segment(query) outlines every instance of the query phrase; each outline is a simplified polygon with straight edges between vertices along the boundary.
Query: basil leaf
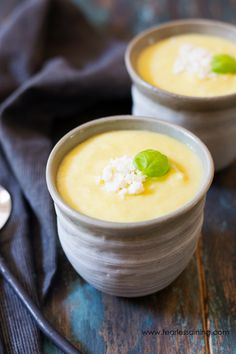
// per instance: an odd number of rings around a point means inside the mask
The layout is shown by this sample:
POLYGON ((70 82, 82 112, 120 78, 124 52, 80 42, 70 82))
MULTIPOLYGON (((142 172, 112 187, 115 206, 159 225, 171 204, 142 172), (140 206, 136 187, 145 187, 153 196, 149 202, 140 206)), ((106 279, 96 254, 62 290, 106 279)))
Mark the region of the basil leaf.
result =
POLYGON ((168 159, 165 155, 156 150, 149 149, 141 152, 136 155, 134 159, 134 163, 135 167, 148 177, 159 177, 163 176, 169 171, 170 167, 168 159))
POLYGON ((229 74, 236 73, 236 59, 233 57, 229 55, 225 54, 220 54, 214 56, 211 63, 211 70, 216 73, 221 74, 229 74))

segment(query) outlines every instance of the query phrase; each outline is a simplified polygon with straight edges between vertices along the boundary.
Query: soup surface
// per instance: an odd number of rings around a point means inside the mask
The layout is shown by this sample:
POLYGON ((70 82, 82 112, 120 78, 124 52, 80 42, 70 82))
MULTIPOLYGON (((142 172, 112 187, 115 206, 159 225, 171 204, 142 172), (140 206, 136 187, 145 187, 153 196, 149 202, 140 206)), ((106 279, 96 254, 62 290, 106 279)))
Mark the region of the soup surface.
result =
POLYGON ((63 199, 69 206, 82 213, 91 217, 108 221, 123 222, 136 222, 155 218, 169 213, 179 208, 193 198, 200 186, 203 173, 202 163, 196 154, 188 146, 169 136, 148 131, 131 130, 106 132, 90 138, 77 146, 66 155, 60 164, 57 175, 57 188, 63 199), (164 176, 156 178, 146 178, 143 184, 143 189, 136 188, 138 184, 133 184, 129 194, 117 192, 114 187, 114 183, 106 182, 110 177, 107 168, 112 161, 119 161, 118 168, 123 167, 122 163, 127 162, 140 152, 147 149, 156 149, 169 158, 170 169, 164 176))
POLYGON ((220 37, 197 34, 185 34, 172 37, 162 40, 147 47, 141 52, 137 62, 137 70, 140 76, 146 81, 152 85, 157 87, 174 93, 191 96, 207 97, 231 94, 236 92, 236 74, 217 74, 212 72, 211 62, 214 55, 222 54, 226 54, 236 58, 236 43, 220 37))

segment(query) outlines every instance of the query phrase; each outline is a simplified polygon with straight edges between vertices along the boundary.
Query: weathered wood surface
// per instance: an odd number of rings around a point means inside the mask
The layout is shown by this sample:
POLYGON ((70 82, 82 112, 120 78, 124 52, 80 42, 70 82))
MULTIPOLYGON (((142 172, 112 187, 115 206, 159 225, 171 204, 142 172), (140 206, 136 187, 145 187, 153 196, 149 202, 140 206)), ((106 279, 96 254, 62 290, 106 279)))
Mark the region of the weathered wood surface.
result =
MULTIPOLYGON (((154 295, 138 299, 127 299, 117 298, 102 294, 91 287, 76 275, 61 253, 60 260, 60 270, 56 281, 56 285, 47 303, 46 311, 57 327, 81 349, 86 353, 130 354, 173 353, 234 353, 236 349, 236 307, 235 297, 236 291, 235 281, 236 195, 236 164, 217 175, 207 199, 206 214, 203 236, 195 256, 183 274, 168 288, 154 295), (225 335, 144 335, 142 330, 166 330, 185 330, 226 331, 225 335)), ((192 17, 207 17, 235 22, 236 3, 224 1, 198 1, 194 2, 178 1, 91 1, 77 0, 88 17, 99 25, 104 26, 109 30, 122 37, 126 37, 156 23, 165 21, 171 18, 192 17)), ((58 352, 46 341, 45 346, 45 354, 58 352)))
POLYGON ((128 37, 148 27, 157 25, 161 22, 168 21, 173 19, 194 18, 207 18, 235 23, 236 23, 236 4, 235 0, 195 0, 193 1, 179 0, 109 0, 72 0, 77 3, 90 20, 100 26, 104 27, 117 36, 122 37, 128 37))
MULTIPOLYGON (((208 195, 206 207, 206 215, 202 237, 197 252, 187 268, 177 280, 166 289, 154 295, 136 299, 117 298, 100 293, 78 277, 61 252, 60 259, 60 267, 54 288, 49 297, 44 311, 59 330, 72 340, 84 353, 97 354, 157 354, 194 353, 219 354, 236 353, 236 274, 235 270, 236 232, 236 164, 218 174, 208 195), (173 335, 144 335, 142 331, 149 330, 159 331, 178 330, 184 331, 205 330, 207 334, 173 335), (225 331, 217 335, 215 331, 225 331)), ((227 1, 201 0, 189 2, 183 1, 139 1, 75 0, 90 19, 99 25, 104 26, 117 35, 124 38, 138 32, 146 27, 175 18, 204 17, 236 22, 236 1, 227 1)), ((45 342, 45 354, 60 353, 50 343, 45 342)))
MULTIPOLYGON (((221 354, 236 353, 236 274, 235 270, 236 230, 236 164, 217 175, 207 198, 206 215, 202 238, 196 254, 183 274, 168 288, 154 295, 136 299, 117 298, 100 293, 83 281, 73 270, 61 251, 59 259, 59 268, 55 284, 45 305, 45 313, 60 331, 75 343, 84 353, 95 354, 176 354, 221 354), (213 330, 230 331, 224 335, 143 335, 142 330, 164 330, 213 330)), ((129 37, 145 28, 170 19, 193 17, 207 17, 236 23, 236 0, 200 0, 192 1, 180 0, 150 1, 132 0, 75 0, 91 20, 100 26, 107 28, 119 37, 129 37)), ((0 20, 9 12, 13 5, 24 0, 9 0, 0 4, 0 20)), ((60 352, 45 340, 45 354, 54 354, 60 352)))
MULTIPOLYGON (((91 287, 75 274, 61 255, 62 273, 58 274, 56 285, 47 304, 47 313, 57 327, 66 335, 82 350, 86 353, 168 353, 184 353, 186 348, 191 348, 193 353, 205 353, 205 347, 204 336, 183 336, 143 335, 142 330, 148 330, 202 329, 201 308, 200 294, 196 260, 192 260, 185 272, 168 288, 154 295, 135 299, 119 298, 103 294, 91 287)), ((52 347, 46 344, 45 354, 57 353, 52 351, 52 347)))
MULTIPOLYGON (((235 260, 236 238, 236 162, 233 166, 217 174, 207 199, 206 214, 202 238, 195 256, 180 277, 170 286, 164 290, 151 296, 135 299, 118 298, 103 294, 93 288, 76 275, 61 252, 60 256, 60 266, 54 288, 47 302, 46 312, 57 328, 69 338, 85 353, 131 354, 148 353, 168 354, 181 353, 236 353, 236 347, 236 309, 235 260), (144 335, 142 331, 149 330, 159 331, 176 329, 184 331, 198 330, 212 331, 211 335, 206 334, 184 335, 144 335), (214 334, 214 330, 227 332, 223 334, 214 334)), ((45 354, 59 353, 53 346, 45 341, 45 354)))
POLYGON ((203 248, 202 252, 203 256, 202 264, 203 274, 206 284, 205 314, 208 329, 213 330, 228 330, 230 334, 224 335, 212 335, 209 339, 209 345, 210 353, 236 353, 236 162, 234 165, 216 175, 213 185, 208 196, 205 217, 205 221, 203 233, 203 248))

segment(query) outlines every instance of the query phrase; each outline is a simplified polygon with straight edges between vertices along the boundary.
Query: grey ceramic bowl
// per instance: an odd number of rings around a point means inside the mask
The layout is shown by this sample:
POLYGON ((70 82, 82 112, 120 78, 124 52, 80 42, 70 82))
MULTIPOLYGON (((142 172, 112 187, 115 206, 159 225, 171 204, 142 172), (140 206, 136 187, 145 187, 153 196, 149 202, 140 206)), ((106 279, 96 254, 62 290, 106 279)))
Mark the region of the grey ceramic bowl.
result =
POLYGON ((234 142, 236 141, 236 93, 224 96, 202 97, 186 96, 169 92, 151 85, 142 79, 137 72, 136 67, 137 59, 141 51, 146 47, 162 39, 191 32, 218 36, 229 39, 236 42, 236 26, 214 21, 198 19, 174 21, 148 30, 135 37, 128 46, 125 57, 126 66, 133 83, 132 91, 133 103, 133 115, 150 116, 180 125, 192 131, 205 142, 212 154, 216 169, 219 170, 229 165, 236 157, 236 150, 234 142))
POLYGON ((152 118, 144 118, 129 116, 119 116, 99 119, 78 127, 70 132, 59 141, 52 151, 48 160, 46 175, 48 188, 54 202, 57 216, 58 232, 61 244, 69 260, 77 272, 86 280, 95 287, 100 290, 113 295, 133 297, 150 294, 167 286, 182 272, 190 260, 195 250, 198 239, 200 235, 203 219, 203 211, 206 193, 211 183, 213 175, 213 165, 210 153, 202 142, 195 136, 183 128, 152 118), (86 216, 69 207, 63 200, 57 190, 56 183, 56 177, 59 165, 63 158, 73 147, 94 135, 108 131, 133 129, 156 131, 173 137, 182 142, 187 144, 192 148, 202 161, 204 172, 202 183, 193 199, 177 210, 166 215, 149 221, 130 223, 120 223, 103 221, 86 216))

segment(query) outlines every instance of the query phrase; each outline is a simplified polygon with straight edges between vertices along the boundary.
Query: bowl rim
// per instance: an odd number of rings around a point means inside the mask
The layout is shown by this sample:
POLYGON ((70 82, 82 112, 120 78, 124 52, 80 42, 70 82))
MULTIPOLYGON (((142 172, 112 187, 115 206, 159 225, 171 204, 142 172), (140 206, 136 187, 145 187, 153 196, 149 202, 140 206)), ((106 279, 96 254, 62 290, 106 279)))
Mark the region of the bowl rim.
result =
POLYGON ((68 216, 78 220, 83 224, 89 227, 93 226, 99 229, 121 230, 134 230, 132 229, 151 227, 173 219, 185 213, 196 205, 206 194, 212 182, 214 174, 214 164, 210 152, 206 146, 197 136, 185 129, 174 124, 165 122, 159 119, 128 115, 120 115, 118 116, 112 116, 100 118, 78 126, 70 131, 59 140, 52 150, 47 161, 46 172, 46 181, 49 192, 55 204, 68 216), (157 123, 165 126, 172 130, 177 130, 195 142, 203 152, 208 166, 207 171, 204 171, 203 181, 201 186, 192 199, 179 208, 167 214, 153 219, 136 222, 116 222, 99 219, 94 218, 79 212, 72 208, 63 200, 58 191, 52 177, 53 173, 52 169, 52 165, 54 158, 61 146, 65 144, 71 136, 88 128, 93 125, 104 124, 105 122, 120 121, 130 121, 131 118, 137 121, 157 123))
POLYGON ((135 69, 131 61, 131 55, 133 50, 138 43, 145 38, 158 31, 158 32, 166 29, 175 27, 181 25, 206 25, 220 28, 228 30, 236 33, 236 25, 228 23, 221 21, 217 21, 209 19, 195 18, 191 19, 182 19, 170 21, 164 23, 156 26, 153 26, 143 31, 134 37, 129 43, 126 49, 125 54, 125 62, 126 68, 132 80, 145 90, 151 92, 156 95, 161 95, 167 98, 172 99, 176 99, 180 101, 190 101, 194 103, 213 103, 226 100, 232 101, 236 99, 236 93, 206 97, 199 96, 185 95, 176 93, 154 86, 143 79, 142 78, 135 69))

